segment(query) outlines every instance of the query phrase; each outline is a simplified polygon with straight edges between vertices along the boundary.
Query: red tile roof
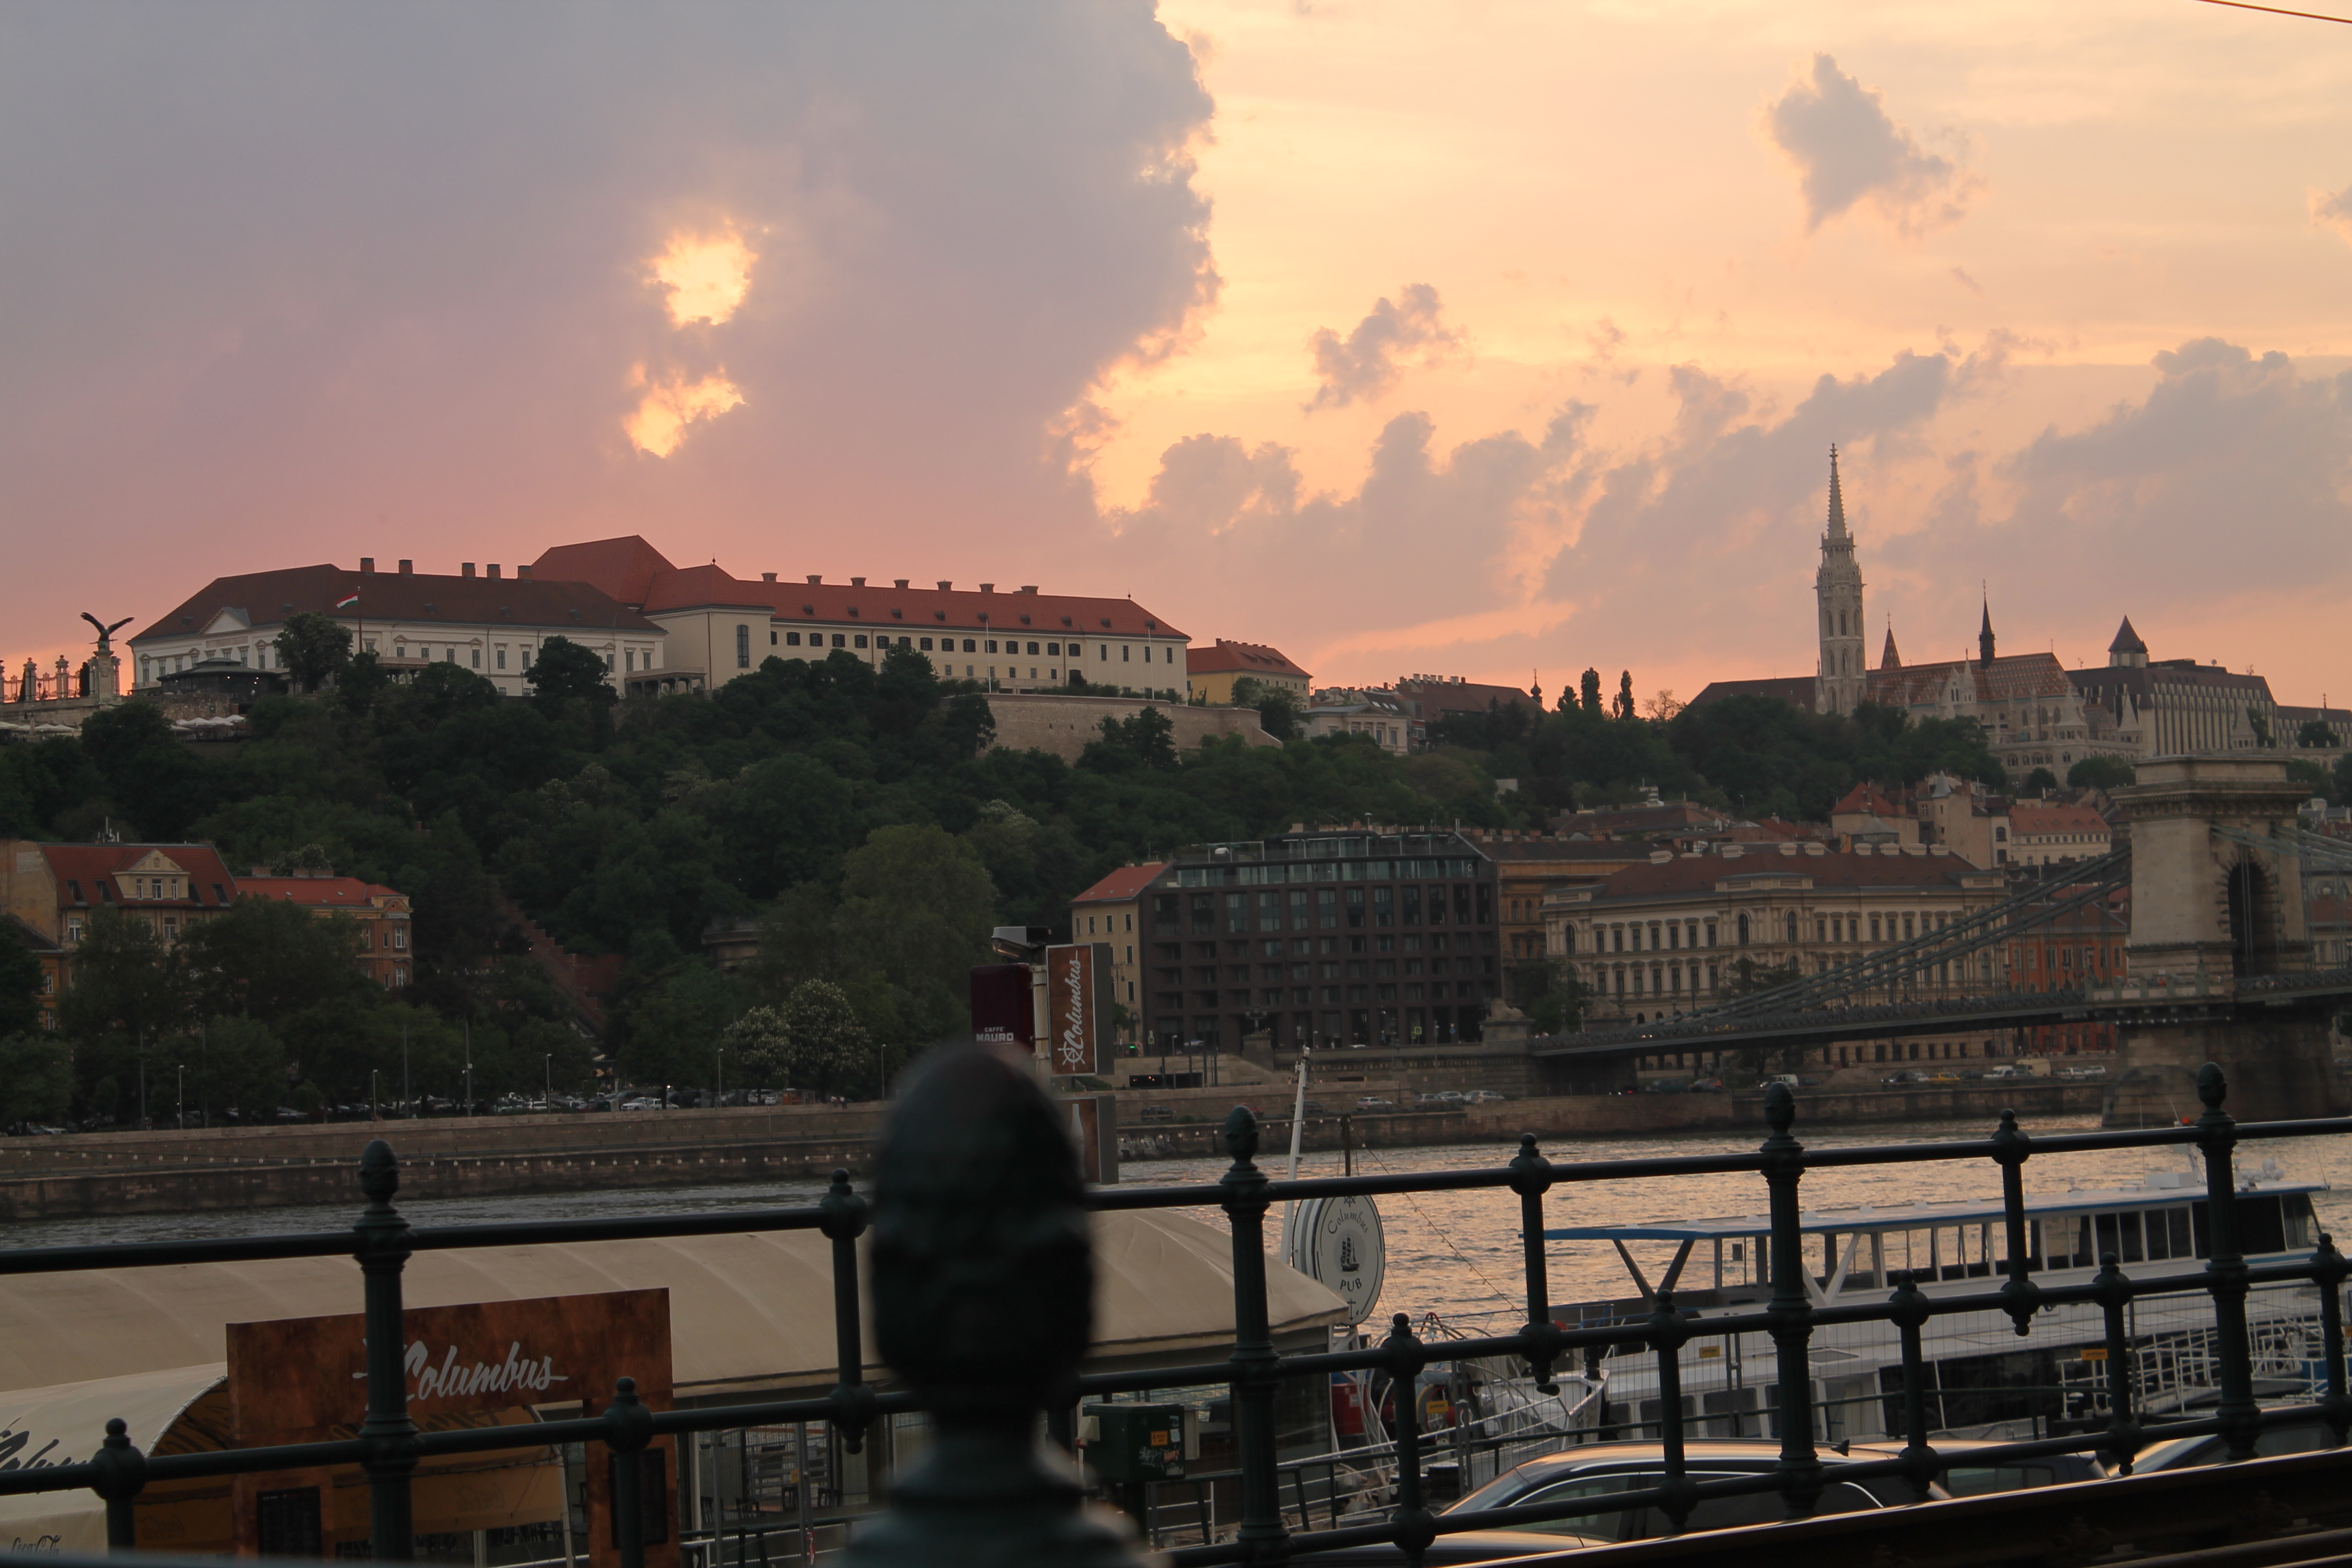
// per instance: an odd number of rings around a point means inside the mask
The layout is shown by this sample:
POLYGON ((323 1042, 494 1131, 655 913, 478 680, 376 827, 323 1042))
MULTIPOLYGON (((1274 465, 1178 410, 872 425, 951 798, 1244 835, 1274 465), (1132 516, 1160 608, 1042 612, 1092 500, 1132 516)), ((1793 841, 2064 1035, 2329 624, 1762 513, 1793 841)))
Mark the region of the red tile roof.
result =
POLYGON ((248 877, 239 879, 234 890, 238 895, 286 900, 311 908, 370 908, 373 897, 400 897, 395 889, 349 877, 248 877))
POLYGON ((256 626, 280 625, 289 614, 306 611, 327 614, 347 624, 364 619, 472 626, 506 624, 558 631, 603 628, 651 633, 659 628, 594 586, 579 582, 351 571, 329 563, 217 578, 131 637, 134 647, 194 641, 224 608, 238 610, 256 626), (335 605, 356 591, 360 604, 340 611, 335 605))
POLYGON ((1231 672, 1241 674, 1265 673, 1309 680, 1308 673, 1272 647, 1219 638, 1211 646, 1188 649, 1188 672, 1195 675, 1231 672))
POLYGON ((1696 709, 1733 696, 1757 696, 1776 699, 1808 711, 1813 710, 1817 689, 1815 677, 1789 677, 1713 681, 1703 689, 1687 705, 1696 709))
POLYGON ((1832 807, 1832 815, 1867 814, 1885 818, 1891 818, 1910 814, 1891 800, 1873 784, 1865 782, 1856 786, 1832 807))
POLYGON ((2108 825, 2095 808, 2070 803, 2017 801, 2011 805, 2011 836, 2018 837, 2069 833, 2105 836, 2109 831, 2108 825))
POLYGON ((1073 898, 1073 904, 1098 902, 1123 901, 1136 898, 1168 864, 1163 861, 1120 868, 1073 898))
POLYGON ((99 907, 109 901, 99 891, 102 883, 111 889, 111 902, 119 906, 128 899, 130 868, 152 853, 161 853, 185 872, 193 898, 127 900, 135 907, 164 909, 221 908, 236 895, 236 880, 211 846, 178 844, 45 844, 39 847, 57 882, 58 905, 62 909, 99 907))
POLYGON ((641 536, 632 536, 554 547, 544 552, 530 569, 534 578, 588 583, 619 603, 641 608, 647 603, 656 581, 677 569, 641 536))

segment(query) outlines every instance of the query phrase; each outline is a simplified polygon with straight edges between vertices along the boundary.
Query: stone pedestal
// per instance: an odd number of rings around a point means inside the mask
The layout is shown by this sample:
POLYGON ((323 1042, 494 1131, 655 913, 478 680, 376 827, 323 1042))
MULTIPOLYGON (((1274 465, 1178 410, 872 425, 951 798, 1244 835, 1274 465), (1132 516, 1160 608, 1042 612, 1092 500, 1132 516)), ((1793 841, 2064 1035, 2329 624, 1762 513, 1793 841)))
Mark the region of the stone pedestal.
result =
POLYGON ((2210 1060, 2221 1068, 2230 1087, 2228 1110, 2242 1122, 2352 1115, 2352 1099, 2334 1065, 2330 1022, 2325 1015, 2267 1020, 2239 1020, 2125 1031, 2102 1110, 2103 1127, 2133 1128, 2175 1124, 2201 1111, 2194 1083, 2198 1069, 2210 1060))

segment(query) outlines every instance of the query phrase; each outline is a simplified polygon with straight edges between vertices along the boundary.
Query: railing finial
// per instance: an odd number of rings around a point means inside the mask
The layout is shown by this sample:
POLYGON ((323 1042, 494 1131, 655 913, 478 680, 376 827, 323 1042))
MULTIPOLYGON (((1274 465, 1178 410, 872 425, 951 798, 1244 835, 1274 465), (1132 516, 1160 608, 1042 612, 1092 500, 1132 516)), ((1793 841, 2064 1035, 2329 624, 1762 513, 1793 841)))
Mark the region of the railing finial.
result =
POLYGON ((382 1139, 373 1139, 364 1148, 360 1161, 359 1178, 362 1193, 373 1206, 388 1205, 399 1188, 399 1172, 397 1160, 389 1143, 382 1139))
POLYGON ((934 1414, 938 1436, 923 1458, 893 1489, 889 1510, 849 1552, 859 1567, 997 1562, 1109 1568, 1135 1563, 1131 1528, 1118 1515, 1085 1510, 1079 1482, 1043 1463, 1032 1435, 1038 1410, 1068 1407, 1093 1326, 1094 1274, 1089 1225, 1078 1158, 1054 1107, 1025 1068, 982 1047, 939 1050, 908 1084, 878 1147, 870 1258, 876 1348, 934 1414))
POLYGON ((1236 1106, 1228 1114, 1223 1125, 1222 1137, 1227 1155, 1238 1165, 1253 1163, 1259 1146, 1259 1126, 1254 1112, 1246 1106, 1236 1106))
POLYGON ((1795 1116, 1795 1096, 1786 1083, 1773 1082, 1767 1089, 1765 1100, 1765 1112, 1768 1124, 1775 1137, 1785 1137, 1790 1132, 1795 1116))
POLYGON ((2222 1070, 2217 1063, 2210 1061, 2199 1069, 2196 1080, 2196 1088, 2199 1098, 2209 1112, 2221 1112, 2227 1095, 2227 1082, 2222 1070))

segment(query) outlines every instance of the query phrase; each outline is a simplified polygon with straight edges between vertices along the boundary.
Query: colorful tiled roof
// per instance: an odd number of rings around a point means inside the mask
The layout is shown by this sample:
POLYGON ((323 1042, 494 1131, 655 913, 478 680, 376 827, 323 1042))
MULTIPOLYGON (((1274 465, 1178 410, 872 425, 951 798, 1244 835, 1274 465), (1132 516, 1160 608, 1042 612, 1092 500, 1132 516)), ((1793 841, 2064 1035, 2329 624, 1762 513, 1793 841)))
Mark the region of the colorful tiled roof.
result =
POLYGON ((247 877, 238 880, 234 890, 240 896, 250 896, 292 902, 308 907, 368 909, 375 897, 401 897, 395 889, 349 877, 247 877))
POLYGON ((220 909, 236 897, 236 880, 211 846, 179 844, 44 844, 40 847, 57 884, 58 905, 61 909, 79 909, 131 903, 142 909, 220 909), (180 898, 135 898, 129 883, 134 867, 156 853, 176 865, 188 882, 188 896, 180 898))
POLYGON ((1073 904, 1123 901, 1136 898, 1168 864, 1164 862, 1154 862, 1121 868, 1110 873, 1072 899, 1073 904))

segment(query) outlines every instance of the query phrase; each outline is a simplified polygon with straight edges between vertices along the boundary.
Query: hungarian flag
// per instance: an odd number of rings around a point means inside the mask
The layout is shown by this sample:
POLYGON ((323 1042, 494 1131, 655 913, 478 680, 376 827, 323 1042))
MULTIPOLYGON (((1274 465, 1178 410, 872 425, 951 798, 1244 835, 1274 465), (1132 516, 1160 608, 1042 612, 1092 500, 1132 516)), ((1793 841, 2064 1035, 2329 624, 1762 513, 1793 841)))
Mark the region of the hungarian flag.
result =
POLYGON ((358 603, 359 595, 356 591, 350 595, 336 602, 333 607, 339 609, 348 607, 358 603))

